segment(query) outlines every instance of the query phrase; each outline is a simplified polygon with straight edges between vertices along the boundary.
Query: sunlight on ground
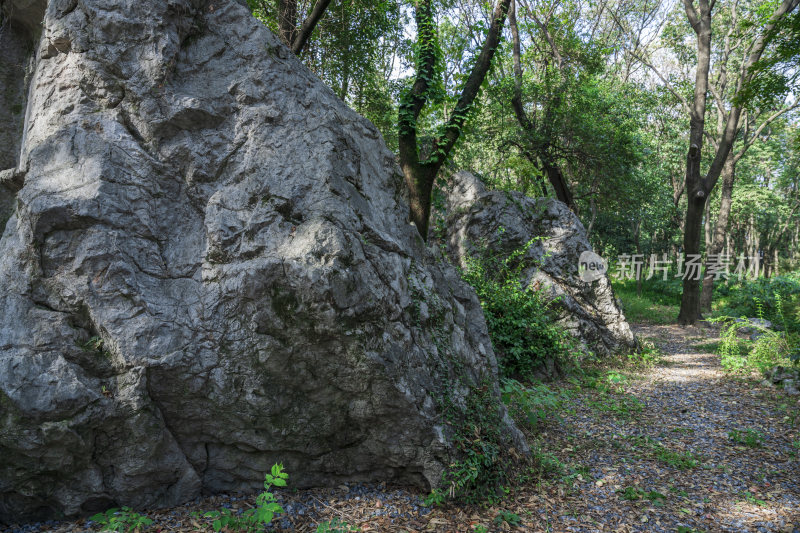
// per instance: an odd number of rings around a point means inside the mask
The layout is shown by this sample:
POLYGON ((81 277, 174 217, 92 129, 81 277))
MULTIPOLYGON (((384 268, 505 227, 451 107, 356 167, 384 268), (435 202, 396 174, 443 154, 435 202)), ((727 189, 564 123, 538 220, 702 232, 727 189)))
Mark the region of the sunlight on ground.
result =
POLYGON ((784 522, 784 528, 774 530, 792 532, 796 526, 800 526, 800 511, 790 505, 761 500, 756 497, 743 494, 738 497, 730 498, 724 502, 720 508, 710 514, 718 521, 744 530, 758 531, 758 525, 767 522, 784 522))

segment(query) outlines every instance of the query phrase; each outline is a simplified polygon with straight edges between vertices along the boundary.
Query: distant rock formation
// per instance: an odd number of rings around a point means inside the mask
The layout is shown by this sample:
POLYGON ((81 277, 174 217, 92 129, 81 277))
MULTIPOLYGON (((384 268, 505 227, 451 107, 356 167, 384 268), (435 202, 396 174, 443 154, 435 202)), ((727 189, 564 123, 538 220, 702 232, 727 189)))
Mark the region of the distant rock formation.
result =
POLYGON ((582 281, 578 270, 581 253, 591 249, 585 230, 577 216, 562 202, 549 198, 529 198, 518 192, 490 191, 472 174, 462 171, 453 174, 449 179, 445 209, 448 251, 464 267, 464 259, 484 245, 493 252, 508 254, 523 247, 533 238, 540 237, 529 249, 523 260, 526 264, 522 271, 523 281, 528 285, 537 283, 544 289, 549 301, 556 300, 554 307, 558 314, 558 322, 586 347, 600 355, 619 352, 630 352, 638 347, 634 336, 616 301, 607 274, 592 282, 582 281))
MULTIPOLYGON (((282 461, 295 487, 374 479, 435 486, 450 457, 450 436, 440 414, 445 387, 458 407, 472 384, 484 384, 499 398, 495 357, 476 295, 447 263, 433 259, 408 221, 399 171, 374 126, 350 110, 235 0, 5 0, 2 47, 19 58, 13 71, 0 73, 0 90, 28 97, 3 158, 7 222, 0 243, 0 522, 95 512, 117 504, 139 507, 179 504, 204 492, 258 489, 271 464, 282 461)), ((499 407, 508 444, 527 450, 522 436, 499 407)))

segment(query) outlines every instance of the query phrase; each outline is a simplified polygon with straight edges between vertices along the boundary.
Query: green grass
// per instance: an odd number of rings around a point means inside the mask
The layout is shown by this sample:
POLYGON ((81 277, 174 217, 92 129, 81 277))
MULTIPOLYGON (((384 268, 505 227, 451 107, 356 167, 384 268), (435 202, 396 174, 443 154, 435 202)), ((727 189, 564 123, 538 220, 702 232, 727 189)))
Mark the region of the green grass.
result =
POLYGON ((677 452, 664 447, 657 447, 655 450, 655 455, 658 460, 674 468, 681 470, 686 470, 694 468, 698 466, 700 462, 700 458, 690 451, 684 452, 677 452))
POLYGON ((678 306, 658 304, 650 300, 645 296, 638 296, 634 293, 627 293, 617 292, 622 301, 623 312, 628 321, 636 323, 665 324, 675 323, 679 308, 678 306))
POLYGON ((666 500, 666 496, 656 491, 646 491, 638 487, 632 486, 627 487, 616 491, 620 496, 621 499, 632 501, 636 501, 645 499, 657 506, 663 506, 666 500))
POLYGON ((641 323, 662 324, 675 323, 679 309, 679 301, 674 302, 653 291, 645 283, 641 295, 637 295, 635 281, 613 281, 612 285, 616 295, 622 302, 622 310, 628 321, 641 323))
POLYGON ((735 429, 728 432, 728 435, 730 439, 738 444, 753 448, 760 447, 764 438, 763 434, 755 430, 749 428, 742 430, 735 429))

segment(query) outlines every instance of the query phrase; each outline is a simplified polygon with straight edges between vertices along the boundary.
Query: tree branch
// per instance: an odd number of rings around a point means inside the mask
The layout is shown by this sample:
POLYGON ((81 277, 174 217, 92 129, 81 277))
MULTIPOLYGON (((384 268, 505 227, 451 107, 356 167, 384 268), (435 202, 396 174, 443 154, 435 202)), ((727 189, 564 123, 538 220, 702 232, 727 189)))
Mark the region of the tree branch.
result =
POLYGON ((434 152, 439 154, 440 164, 452 149, 458 139, 472 104, 478 94, 482 83, 490 67, 494 53, 500 42, 502 30, 511 0, 498 0, 493 13, 492 23, 487 34, 485 42, 473 68, 462 90, 461 95, 445 128, 444 134, 435 141, 434 152))
POLYGON ((699 26, 700 20, 692 0, 683 0, 683 2, 687 17, 693 29, 697 32, 699 26))
POLYGON ((417 5, 415 13, 419 46, 415 81, 408 93, 401 98, 398 113, 398 140, 401 159, 408 161, 418 162, 417 131, 416 122, 422 109, 426 103, 428 91, 434 74, 436 62, 436 25, 433 14, 432 0, 420 0, 417 5))
MULTIPOLYGON (((740 77, 737 82, 736 95, 740 94, 745 83, 749 82, 753 74, 752 67, 760 58, 764 50, 774 35, 774 30, 777 24, 784 16, 792 11, 800 4, 800 0, 783 0, 770 17, 770 19, 750 49, 750 54, 742 64, 740 77)), ((729 114, 724 133, 720 141, 720 146, 716 153, 705 179, 703 181, 703 187, 706 193, 710 192, 716 184, 724 164, 733 145, 738 127, 739 118, 742 110, 741 106, 733 106, 729 114)))
POLYGON ((764 129, 781 116, 786 113, 800 107, 800 101, 799 101, 790 106, 782 108, 771 115, 754 131, 752 136, 745 142, 741 150, 735 156, 737 160, 741 158, 749 147, 753 145, 764 129))
POLYGON ((313 32, 317 24, 322 17, 325 11, 331 2, 331 0, 317 0, 312 11, 303 23, 300 29, 296 34, 291 46, 292 51, 295 55, 299 55, 313 32))
POLYGON ((669 91, 674 96, 680 101, 685 111, 690 112, 690 106, 686 98, 680 94, 673 88, 669 82, 659 71, 656 67, 642 57, 632 52, 629 52, 633 57, 652 70, 662 82, 669 91))

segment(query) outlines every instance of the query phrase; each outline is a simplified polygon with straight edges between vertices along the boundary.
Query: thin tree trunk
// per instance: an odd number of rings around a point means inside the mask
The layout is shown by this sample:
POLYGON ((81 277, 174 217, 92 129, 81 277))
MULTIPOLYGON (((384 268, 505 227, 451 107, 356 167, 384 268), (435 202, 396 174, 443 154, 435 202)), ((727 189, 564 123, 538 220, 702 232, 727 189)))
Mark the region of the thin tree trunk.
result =
POLYGON ((296 55, 300 54, 319 21, 331 2, 331 0, 317 0, 312 11, 304 21, 300 29, 295 31, 291 44, 292 52, 296 55))
MULTIPOLYGON (((536 125, 532 122, 524 109, 522 101, 522 81, 523 75, 521 65, 521 48, 516 16, 516 2, 512 2, 509 12, 509 24, 513 38, 512 53, 515 77, 514 93, 511 102, 517 121, 527 137, 528 150, 531 154, 526 157, 530 160, 540 159, 542 168, 555 193, 558 200, 566 204, 575 213, 576 207, 568 184, 559 166, 549 153, 550 146, 548 142, 540 143, 534 142, 536 125)), ((546 32, 556 64, 560 67, 562 61, 552 37, 546 32)), ((551 135, 545 134, 544 138, 549 139, 551 135)))
POLYGON ((719 211, 710 244, 707 248, 706 263, 706 274, 703 280, 700 302, 700 310, 706 312, 711 311, 711 306, 713 291, 713 275, 708 275, 710 258, 721 254, 728 235, 728 225, 732 202, 732 194, 735 177, 735 157, 729 157, 722 171, 722 185, 719 211))
POLYGON ((779 273, 779 254, 778 247, 776 246, 773 251, 773 275, 778 277, 779 273))
MULTIPOLYGON (((641 255, 640 237, 641 223, 641 219, 637 218, 633 225, 633 229, 636 252, 637 255, 641 255)), ((636 288, 637 296, 641 298, 642 286, 642 271, 635 271, 634 273, 636 276, 636 288)))
POLYGON ((278 26, 281 38, 291 48, 296 36, 297 30, 297 0, 277 0, 278 26))
POLYGON ((597 208, 595 200, 593 195, 589 197, 591 216, 589 224, 587 228, 587 238, 590 237, 597 217, 597 208))

